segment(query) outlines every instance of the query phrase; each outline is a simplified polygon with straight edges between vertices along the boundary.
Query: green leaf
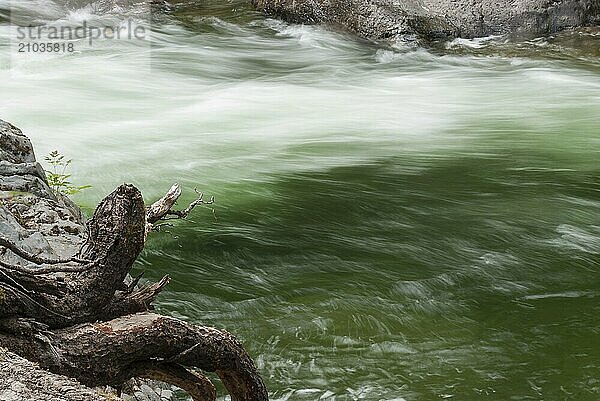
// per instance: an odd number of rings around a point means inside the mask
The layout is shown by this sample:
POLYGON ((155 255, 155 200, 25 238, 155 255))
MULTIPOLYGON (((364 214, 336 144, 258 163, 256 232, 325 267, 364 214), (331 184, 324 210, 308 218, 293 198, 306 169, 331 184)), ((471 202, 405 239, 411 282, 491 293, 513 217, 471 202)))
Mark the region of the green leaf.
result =
POLYGON ((49 185, 56 194, 74 195, 85 189, 91 188, 91 185, 75 186, 70 180, 73 174, 67 174, 65 171, 72 162, 72 159, 65 159, 65 156, 60 154, 57 150, 50 152, 50 154, 44 158, 46 162, 53 166, 53 171, 45 170, 47 179, 49 185), (62 173, 57 172, 57 167, 62 167, 62 173))

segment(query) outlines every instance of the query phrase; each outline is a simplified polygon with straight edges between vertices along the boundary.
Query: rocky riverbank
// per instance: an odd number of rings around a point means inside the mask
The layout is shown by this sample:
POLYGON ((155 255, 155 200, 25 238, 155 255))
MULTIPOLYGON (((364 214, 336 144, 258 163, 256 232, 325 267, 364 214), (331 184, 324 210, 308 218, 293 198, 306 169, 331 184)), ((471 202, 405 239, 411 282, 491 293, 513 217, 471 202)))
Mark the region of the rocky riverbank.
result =
MULTIPOLYGON (((29 252, 47 257, 64 257, 75 253, 83 240, 84 229, 84 218, 79 208, 69 198, 51 190, 46 180, 44 169, 36 160, 31 142, 20 130, 9 123, 0 120, 0 236, 16 241, 29 252)), ((84 386, 75 380, 48 372, 35 363, 29 361, 3 348, 0 348, 0 401, 15 401, 28 400, 35 401, 58 400, 65 401, 122 400, 110 390, 94 389, 84 386)), ((130 382, 127 386, 128 392, 134 396, 124 396, 124 400, 133 399, 147 401, 170 400, 172 393, 165 384, 142 382, 138 383, 130 382)), ((3 249, 0 252, 3 262, 18 263, 19 257, 3 249)))
POLYGON ((400 0, 253 0, 253 4, 260 10, 268 14, 291 22, 313 24, 324 24, 355 32, 366 38, 378 40, 384 39, 393 41, 426 42, 439 39, 470 38, 502 34, 531 35, 546 35, 569 28, 600 25, 600 2, 594 0, 400 0))
MULTIPOLYGON (((66 197, 57 198, 46 182, 44 171, 40 164, 36 162, 31 143, 17 128, 6 122, 0 120, 0 233, 4 237, 17 241, 28 251, 43 256, 62 256, 74 252, 74 245, 83 240, 83 218, 79 209, 66 197)), ((75 380, 51 373, 35 364, 3 348, 0 348, 0 401, 30 400, 35 401, 59 400, 66 401, 121 400, 115 394, 85 387, 75 380)), ((14 263, 19 257, 2 249, 2 259, 8 263, 14 263)))

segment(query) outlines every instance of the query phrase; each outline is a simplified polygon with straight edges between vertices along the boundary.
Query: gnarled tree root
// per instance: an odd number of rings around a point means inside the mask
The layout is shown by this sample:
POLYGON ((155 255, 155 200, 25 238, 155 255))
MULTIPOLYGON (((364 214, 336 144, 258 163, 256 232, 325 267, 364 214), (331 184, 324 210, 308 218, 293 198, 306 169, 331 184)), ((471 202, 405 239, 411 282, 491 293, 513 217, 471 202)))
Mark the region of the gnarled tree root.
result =
MULTIPOLYGON (((0 288, 3 298, 0 302, 0 344, 54 372, 75 378, 90 386, 112 385, 117 388, 132 377, 144 377, 169 382, 187 391, 197 401, 212 401, 216 399, 216 389, 206 377, 189 371, 189 367, 217 373, 234 401, 268 400, 268 394, 253 362, 239 342, 227 332, 205 327, 195 327, 179 320, 146 312, 152 308, 151 302, 170 281, 168 275, 157 283, 140 288, 133 283, 125 284, 126 278, 143 247, 147 235, 148 213, 138 189, 130 185, 122 185, 102 201, 87 226, 88 239, 76 257, 60 260, 37 257, 21 250, 17 244, 4 239, 0 244, 27 262, 50 264, 24 267, 0 263, 0 288), (79 267, 65 264, 92 261, 79 267)), ((155 222, 169 213, 180 193, 175 185, 175 196, 150 220, 155 222)))
MULTIPOLYGON (((50 191, 40 166, 36 162, 30 142, 17 128, 0 120, 0 191, 28 191, 28 195, 11 195, 0 203, 0 292, 0 345, 33 361, 52 372, 73 377, 90 386, 110 385, 119 389, 130 378, 141 377, 156 379, 173 384, 185 390, 197 401, 216 401, 216 390, 208 378, 189 370, 194 368, 217 374, 234 401, 268 401, 268 393, 255 365, 238 340, 227 332, 213 328, 193 326, 179 320, 148 312, 152 307, 152 301, 169 282, 169 277, 141 288, 137 286, 139 278, 131 281, 128 274, 144 246, 147 234, 152 225, 169 218, 185 218, 197 205, 212 203, 212 199, 204 202, 202 194, 183 211, 172 210, 181 194, 181 188, 175 184, 163 198, 146 209, 141 192, 132 185, 121 185, 101 202, 85 228, 79 219, 79 234, 87 231, 87 235, 63 240, 72 242, 70 249, 79 248, 81 241, 86 241, 76 254, 59 257, 40 256, 45 250, 39 247, 28 249, 20 241, 20 233, 29 230, 29 234, 42 224, 33 213, 29 221, 22 223, 11 212, 11 206, 30 203, 21 196, 45 198, 49 208, 58 207, 57 198, 50 191)), ((51 237, 54 233, 37 231, 38 235, 51 237)))
POLYGON ((181 193, 177 185, 155 208, 146 209, 140 191, 132 185, 121 185, 101 202, 87 226, 87 240, 76 256, 65 258, 46 258, 29 252, 7 237, 0 236, 0 247, 6 250, 0 255, 0 345, 9 349, 55 373, 73 377, 90 386, 110 385, 117 388, 130 379, 136 377, 152 378, 173 384, 185 390, 197 401, 216 401, 216 390, 208 378, 187 369, 194 368, 217 374, 234 401, 268 401, 268 393, 255 365, 238 340, 227 332, 213 328, 193 326, 179 320, 147 312, 152 309, 152 301, 169 282, 168 275, 157 283, 138 288, 136 279, 131 283, 127 277, 137 257, 144 247, 149 221, 155 222, 170 214, 184 218, 197 204, 204 203, 201 196, 183 212, 172 212, 172 207, 181 193), (18 264, 2 260, 9 252, 18 264))
POLYGON ((216 399, 215 389, 207 378, 189 371, 186 367, 197 368, 207 372, 215 372, 229 392, 233 401, 258 401, 269 400, 266 388, 253 362, 239 341, 229 333, 214 328, 193 326, 179 320, 152 313, 139 313, 100 323, 90 323, 58 330, 40 332, 35 335, 18 335, 0 334, 0 343, 55 373, 78 378, 81 383, 91 386, 110 385, 118 387, 130 378, 137 377, 153 378, 176 385, 189 392, 195 401, 212 401, 216 399))

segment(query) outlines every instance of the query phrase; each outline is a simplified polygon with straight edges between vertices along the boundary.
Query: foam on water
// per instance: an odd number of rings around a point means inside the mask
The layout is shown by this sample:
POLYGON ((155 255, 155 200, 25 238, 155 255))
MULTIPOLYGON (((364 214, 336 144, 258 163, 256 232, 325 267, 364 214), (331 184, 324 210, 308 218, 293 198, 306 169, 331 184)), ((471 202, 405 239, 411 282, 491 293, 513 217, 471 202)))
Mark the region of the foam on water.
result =
POLYGON ((480 49, 489 46, 490 42, 495 43, 502 42, 506 43, 508 41, 505 35, 492 35, 491 36, 475 38, 471 39, 458 38, 451 41, 447 43, 447 48, 459 47, 462 46, 474 49, 480 49))

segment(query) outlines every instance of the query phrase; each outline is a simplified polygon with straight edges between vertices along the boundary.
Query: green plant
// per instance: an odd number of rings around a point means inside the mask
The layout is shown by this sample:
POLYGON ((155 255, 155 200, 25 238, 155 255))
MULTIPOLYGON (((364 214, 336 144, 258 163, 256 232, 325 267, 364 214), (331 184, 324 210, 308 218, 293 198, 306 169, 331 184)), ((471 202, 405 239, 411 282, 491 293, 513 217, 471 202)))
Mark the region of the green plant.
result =
POLYGON ((73 185, 69 180, 71 178, 71 174, 67 174, 67 170, 72 161, 71 159, 65 159, 65 156, 60 154, 59 152, 55 150, 45 157, 46 162, 51 165, 51 170, 46 170, 46 174, 48 183, 53 192, 58 195, 60 193, 67 195, 73 195, 78 193, 83 190, 91 187, 90 185, 78 186, 73 185))

